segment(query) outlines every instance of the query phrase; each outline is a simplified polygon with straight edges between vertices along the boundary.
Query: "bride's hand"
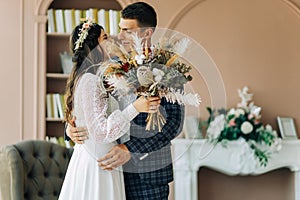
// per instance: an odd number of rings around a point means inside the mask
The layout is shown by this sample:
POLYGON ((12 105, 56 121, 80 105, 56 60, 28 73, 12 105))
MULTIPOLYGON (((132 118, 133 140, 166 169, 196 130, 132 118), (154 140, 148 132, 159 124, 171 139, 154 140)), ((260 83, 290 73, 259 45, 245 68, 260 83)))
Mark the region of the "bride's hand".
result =
POLYGON ((160 103, 160 98, 158 97, 148 97, 140 96, 134 103, 133 101, 133 106, 135 107, 138 112, 152 113, 156 113, 158 110, 160 103))

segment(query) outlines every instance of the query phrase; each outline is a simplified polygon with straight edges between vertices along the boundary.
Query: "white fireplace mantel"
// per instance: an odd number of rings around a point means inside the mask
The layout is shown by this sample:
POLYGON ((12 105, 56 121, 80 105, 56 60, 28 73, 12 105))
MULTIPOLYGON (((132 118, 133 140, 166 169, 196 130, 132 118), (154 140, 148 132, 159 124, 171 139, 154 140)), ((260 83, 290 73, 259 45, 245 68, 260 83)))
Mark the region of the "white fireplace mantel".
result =
POLYGON ((206 143, 203 139, 199 140, 185 139, 176 139, 172 141, 173 147, 174 171, 174 192, 175 200, 198 200, 198 170, 202 167, 208 167, 222 173, 233 176, 236 175, 257 175, 269 172, 270 171, 281 168, 288 168, 295 173, 295 200, 300 200, 300 140, 286 140, 282 141, 282 148, 278 153, 273 154, 266 167, 261 166, 259 165, 253 166, 253 162, 249 163, 242 154, 243 150, 239 142, 229 142, 227 149, 218 144, 213 149, 211 144, 206 143))

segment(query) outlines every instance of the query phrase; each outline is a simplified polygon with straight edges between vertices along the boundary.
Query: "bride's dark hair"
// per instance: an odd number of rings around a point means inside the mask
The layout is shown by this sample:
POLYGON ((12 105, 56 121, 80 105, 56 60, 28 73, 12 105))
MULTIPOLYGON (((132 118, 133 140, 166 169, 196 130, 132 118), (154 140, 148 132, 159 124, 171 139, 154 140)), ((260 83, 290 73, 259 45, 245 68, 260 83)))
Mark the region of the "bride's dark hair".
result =
POLYGON ((85 39, 80 38, 81 30, 85 24, 82 23, 75 27, 70 37, 70 49, 72 53, 73 68, 69 78, 67 82, 65 99, 66 107, 65 114, 66 112, 66 121, 70 123, 72 119, 72 114, 74 103, 74 95, 75 87, 80 76, 85 73, 88 72, 92 73, 96 73, 97 68, 92 66, 99 63, 103 61, 103 52, 99 44, 98 39, 100 36, 102 31, 104 30, 103 27, 95 23, 90 24, 88 30, 87 35, 85 39), (81 45, 76 47, 76 43, 81 39, 81 45))

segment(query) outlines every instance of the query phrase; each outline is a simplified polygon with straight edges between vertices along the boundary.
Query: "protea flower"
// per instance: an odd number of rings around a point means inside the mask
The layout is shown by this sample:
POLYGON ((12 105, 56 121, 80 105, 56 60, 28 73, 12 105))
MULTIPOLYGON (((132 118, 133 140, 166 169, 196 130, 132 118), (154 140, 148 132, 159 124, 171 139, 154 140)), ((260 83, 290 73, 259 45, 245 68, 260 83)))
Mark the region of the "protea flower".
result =
POLYGON ((153 84, 154 80, 153 82, 153 74, 149 68, 145 66, 140 66, 137 70, 137 77, 139 82, 141 86, 147 87, 152 84, 153 84))

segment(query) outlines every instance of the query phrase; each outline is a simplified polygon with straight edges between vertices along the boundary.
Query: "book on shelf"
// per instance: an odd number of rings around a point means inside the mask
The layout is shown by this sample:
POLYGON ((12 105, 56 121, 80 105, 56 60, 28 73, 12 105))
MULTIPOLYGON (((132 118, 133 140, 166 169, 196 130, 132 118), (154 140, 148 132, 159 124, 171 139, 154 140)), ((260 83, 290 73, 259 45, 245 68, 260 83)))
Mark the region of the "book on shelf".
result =
POLYGON ((98 10, 95 8, 92 8, 85 10, 85 14, 84 18, 90 18, 94 19, 94 22, 97 23, 98 23, 98 19, 97 14, 98 16, 98 10))
POLYGON ((109 10, 101 9, 99 9, 97 15, 98 20, 97 20, 99 25, 100 25, 104 28, 107 33, 110 33, 110 25, 109 10))
POLYGON ((72 9, 66 9, 65 11, 64 9, 64 13, 65 19, 64 17, 65 25, 65 29, 66 33, 70 33, 68 34, 72 33, 73 27, 75 27, 75 11, 72 9))
POLYGON ((66 105, 65 100, 65 95, 61 94, 60 95, 60 101, 62 106, 63 112, 63 116, 65 119, 66 114, 65 116, 66 105))
POLYGON ((54 113, 53 118, 59 118, 58 109, 58 103, 56 99, 55 94, 51 94, 51 96, 53 100, 53 107, 54 113))
POLYGON ((53 101, 51 94, 46 94, 46 114, 48 118, 53 118, 54 114, 53 101))
POLYGON ((65 33, 65 22, 64 11, 61 9, 56 9, 55 12, 56 27, 56 31, 59 33, 65 33))
POLYGON ((109 17, 109 11, 107 10, 105 10, 105 24, 102 24, 102 25, 107 33, 110 34, 110 25, 109 24, 111 23, 109 17))
POLYGON ((46 140, 53 143, 58 144, 58 141, 56 137, 52 137, 48 136, 47 135, 46 140))
POLYGON ((55 16, 54 10, 53 9, 49 9, 47 12, 48 24, 48 31, 49 33, 53 33, 56 32, 55 16))
POLYGON ((63 136, 57 138, 58 144, 60 144, 62 146, 66 146, 66 144, 63 136))
POLYGON ((119 23, 120 22, 121 16, 121 11, 117 11, 117 29, 119 34, 120 30, 119 23))
POLYGON ((52 8, 47 11, 48 23, 48 33, 55 33, 53 32, 62 33, 66 33, 70 34, 75 27, 76 26, 81 23, 80 19, 90 17, 94 19, 96 23, 100 24, 104 28, 107 33, 112 34, 118 34, 118 24, 120 20, 120 11, 116 10, 110 10, 91 8, 85 10, 75 9, 52 9, 52 8))
POLYGON ((66 141, 64 138, 64 136, 58 137, 47 136, 46 139, 46 141, 52 142, 53 143, 58 144, 65 147, 70 148, 71 148, 75 145, 74 142, 70 141, 66 141))
POLYGON ((46 95, 46 110, 47 118, 63 119, 65 118, 65 114, 64 112, 66 107, 65 105, 64 96, 63 94, 55 93, 49 93, 47 94, 46 95))
POLYGON ((63 105, 62 107, 63 102, 61 102, 60 94, 56 93, 53 95, 55 96, 55 100, 57 104, 55 105, 57 105, 58 115, 59 118, 62 119, 64 118, 64 114, 63 105))
POLYGON ((75 26, 73 28, 81 23, 80 19, 82 18, 82 10, 80 10, 76 9, 75 12, 75 16, 74 14, 75 20, 75 26))
POLYGON ((118 33, 118 12, 115 10, 109 10, 109 26, 110 34, 113 35, 117 35, 118 33))

